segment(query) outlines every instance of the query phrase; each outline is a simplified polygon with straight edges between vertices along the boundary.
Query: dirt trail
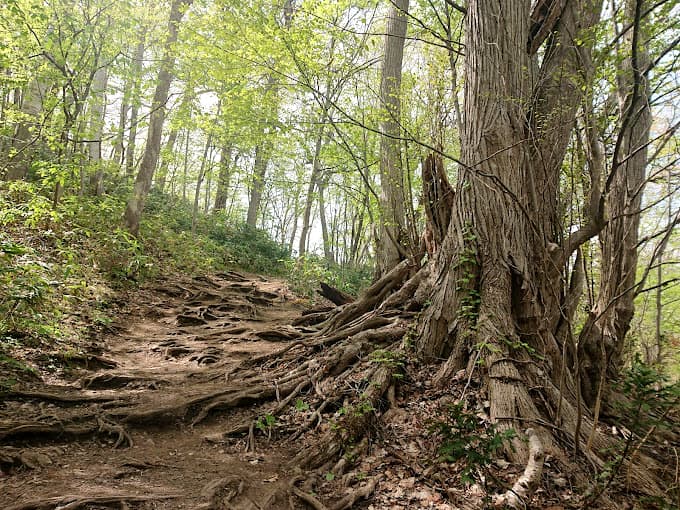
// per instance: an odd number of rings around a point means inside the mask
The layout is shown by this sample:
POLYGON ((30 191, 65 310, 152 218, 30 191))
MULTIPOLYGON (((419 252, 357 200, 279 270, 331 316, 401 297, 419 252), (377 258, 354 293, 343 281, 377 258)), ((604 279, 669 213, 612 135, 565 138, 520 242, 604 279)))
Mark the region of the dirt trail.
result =
MULTIPOLYGON (((50 385, 23 389, 5 397, 0 406, 0 509, 104 508, 169 509, 227 508, 245 510, 280 506, 274 499, 286 493, 291 473, 285 473, 283 465, 294 453, 279 445, 245 454, 247 436, 224 443, 206 440, 252 422, 256 412, 247 405, 272 396, 252 393, 249 381, 230 380, 230 374, 242 361, 276 352, 305 331, 288 326, 301 309, 281 281, 229 272, 205 277, 163 282, 134 294, 114 332, 104 338, 100 355, 92 358, 92 367, 77 371, 75 380, 52 380, 50 385)), ((280 508, 289 508, 289 500, 281 501, 280 508)), ((272 380, 271 393, 278 391, 272 380)))

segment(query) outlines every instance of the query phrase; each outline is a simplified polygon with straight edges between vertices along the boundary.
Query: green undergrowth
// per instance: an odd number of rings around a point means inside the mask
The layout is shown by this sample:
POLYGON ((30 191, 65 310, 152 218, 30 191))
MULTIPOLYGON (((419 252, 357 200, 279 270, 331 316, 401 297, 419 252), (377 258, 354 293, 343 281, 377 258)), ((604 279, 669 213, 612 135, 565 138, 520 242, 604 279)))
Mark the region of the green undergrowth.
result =
POLYGON ((351 295, 356 296, 363 290, 369 286, 372 280, 372 270, 369 266, 351 267, 344 267, 334 264, 330 264, 320 256, 314 255, 306 255, 295 260, 289 259, 287 263, 288 280, 292 291, 301 296, 314 301, 318 296, 316 292, 320 283, 324 282, 338 289, 351 295))
POLYGON ((273 241, 266 232, 248 226, 222 213, 199 214, 192 229, 191 205, 185 201, 152 191, 146 204, 139 237, 132 236, 124 229, 122 219, 129 187, 124 185, 102 197, 68 195, 55 208, 52 204, 51 186, 42 187, 38 182, 0 182, 0 391, 41 371, 68 370, 75 360, 82 358, 84 346, 112 324, 122 292, 134 291, 140 284, 173 275, 193 275, 233 269, 288 278, 293 290, 303 297, 311 297, 321 280, 350 293, 356 293, 368 280, 368 272, 342 270, 328 267, 313 256, 296 262, 291 259, 287 248, 273 241))

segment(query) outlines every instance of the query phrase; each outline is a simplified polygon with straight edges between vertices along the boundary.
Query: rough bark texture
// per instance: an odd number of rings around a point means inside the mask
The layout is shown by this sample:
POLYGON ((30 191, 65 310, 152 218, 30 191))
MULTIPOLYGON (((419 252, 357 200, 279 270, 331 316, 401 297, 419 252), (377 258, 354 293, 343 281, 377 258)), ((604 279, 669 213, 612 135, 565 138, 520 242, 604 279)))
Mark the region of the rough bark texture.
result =
MULTIPOLYGON (((621 367, 625 338, 633 318, 637 261, 637 250, 641 200, 645 181, 647 161, 647 149, 652 119, 649 104, 649 92, 646 78, 642 72, 649 64, 649 57, 645 47, 636 40, 641 26, 624 34, 624 45, 627 51, 632 47, 634 57, 623 59, 619 73, 618 93, 621 119, 629 119, 621 135, 621 148, 613 170, 614 174, 609 192, 604 195, 609 221, 599 237, 602 256, 599 293, 594 307, 590 313, 579 340, 580 378, 583 398, 590 406, 594 405, 599 395, 604 396, 605 382, 615 380, 621 367)), ((636 17, 636 1, 629 0, 625 6, 628 22, 633 24, 636 17)))
POLYGON ((125 224, 129 231, 136 236, 139 232, 139 224, 146 197, 151 186, 160 151, 161 138, 165 114, 165 106, 168 98, 175 58, 173 48, 178 36, 178 28, 184 12, 191 4, 193 0, 173 0, 169 17, 168 30, 168 35, 165 42, 163 61, 158 76, 157 85, 152 103, 152 111, 150 115, 149 131, 144 154, 135 182, 132 195, 127 204, 125 215, 125 224))
POLYGON ((406 224, 404 181, 401 158, 401 134, 400 115, 401 109, 400 94, 404 46, 407 29, 407 15, 409 7, 409 0, 393 0, 388 14, 385 40, 380 93, 385 118, 381 123, 380 158, 380 169, 381 191, 380 195, 381 215, 381 222, 378 240, 377 263, 376 275, 381 276, 397 265, 403 259, 406 252, 403 246, 408 244, 405 224, 406 224))
MULTIPOLYGON (((427 359, 447 358, 435 381, 444 385, 453 372, 466 366, 475 370, 474 360, 482 361, 493 418, 501 428, 520 428, 521 420, 534 420, 545 413, 553 414, 561 403, 553 400, 562 384, 573 384, 573 380, 559 381, 562 347, 555 336, 565 304, 562 290, 566 270, 556 262, 560 255, 558 184, 561 166, 580 100, 576 78, 580 63, 573 37, 598 19, 599 11, 589 2, 571 2, 561 17, 561 30, 555 37, 561 44, 549 48, 539 70, 527 52, 529 8, 528 1, 474 1, 469 2, 466 20, 465 106, 461 140, 462 154, 448 231, 431 265, 428 286, 434 291, 421 323, 419 350, 427 359), (537 400, 528 388, 542 388, 543 398, 537 400), (538 353, 545 362, 535 360, 538 353)), ((550 430, 537 426, 536 433, 549 452, 554 445, 550 430)), ((516 444, 511 456, 522 463, 527 457, 526 445, 516 444)), ((572 403, 568 403, 570 416, 576 417, 572 403)))

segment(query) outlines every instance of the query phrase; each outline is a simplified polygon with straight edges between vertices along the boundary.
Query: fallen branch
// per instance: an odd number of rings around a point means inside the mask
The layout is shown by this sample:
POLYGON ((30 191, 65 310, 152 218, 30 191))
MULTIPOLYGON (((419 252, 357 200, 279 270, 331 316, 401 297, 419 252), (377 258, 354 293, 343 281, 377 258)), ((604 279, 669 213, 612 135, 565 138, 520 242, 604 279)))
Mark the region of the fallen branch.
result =
POLYGON ((353 302, 355 299, 348 294, 342 291, 323 282, 320 282, 320 290, 316 290, 318 294, 334 303, 335 305, 339 306, 353 302))

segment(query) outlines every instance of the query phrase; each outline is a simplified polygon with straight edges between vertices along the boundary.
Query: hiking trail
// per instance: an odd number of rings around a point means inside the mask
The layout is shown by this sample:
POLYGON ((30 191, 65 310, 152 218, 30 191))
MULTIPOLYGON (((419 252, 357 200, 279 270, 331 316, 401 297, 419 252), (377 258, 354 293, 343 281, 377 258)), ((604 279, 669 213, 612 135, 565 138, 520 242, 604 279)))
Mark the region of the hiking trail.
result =
MULTIPOLYGON (((257 509, 273 505, 278 493, 285 493, 289 481, 281 476, 282 465, 292 454, 280 446, 267 447, 255 453, 245 452, 244 444, 248 437, 229 442, 209 441, 251 416, 242 402, 259 398, 248 393, 248 383, 229 380, 230 372, 243 361, 273 353, 301 333, 289 325, 302 309, 283 281, 227 271, 209 276, 162 281, 133 294, 113 329, 92 349, 100 352, 89 357, 88 366, 74 371, 72 380, 55 379, 34 388, 24 388, 7 395, 0 406, 0 465, 4 473, 0 480, 0 509, 87 508, 214 508, 257 509), (223 397, 234 397, 234 413, 210 413, 217 408, 229 408, 223 397)), ((281 501, 282 509, 290 503, 281 501)))

